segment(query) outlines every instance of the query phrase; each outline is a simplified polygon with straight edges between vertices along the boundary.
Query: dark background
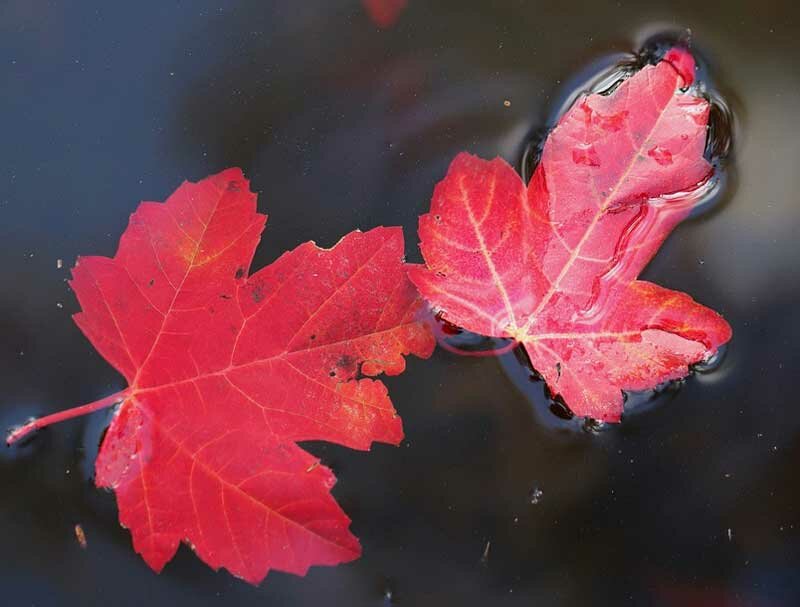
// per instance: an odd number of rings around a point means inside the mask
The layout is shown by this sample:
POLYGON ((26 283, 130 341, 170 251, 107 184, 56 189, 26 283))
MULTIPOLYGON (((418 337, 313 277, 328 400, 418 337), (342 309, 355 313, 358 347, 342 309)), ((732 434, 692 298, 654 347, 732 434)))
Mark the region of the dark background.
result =
POLYGON ((361 560, 335 568, 313 568, 305 579, 273 572, 258 589, 209 569, 184 546, 161 575, 154 575, 131 549, 129 533, 119 527, 113 495, 94 489, 90 473, 108 411, 53 427, 20 448, 0 448, 0 589, 2 605, 325 605, 358 606, 521 605, 788 606, 800 604, 800 490, 795 479, 800 456, 800 409, 797 405, 800 143, 795 112, 800 105, 800 24, 794 2, 481 2, 412 0, 394 28, 382 31, 372 24, 357 1, 77 2, 2 0, 0 4, 0 424, 4 429, 27 418, 97 399, 124 387, 121 378, 96 354, 69 318, 78 307, 64 280, 77 254, 111 254, 138 200, 163 200, 184 179, 196 180, 230 165, 242 165, 270 218, 255 268, 309 238, 327 246, 355 227, 404 225, 410 259, 418 260, 415 228, 451 158, 462 149, 519 163, 526 142, 585 79, 660 30, 690 27, 695 50, 738 118, 732 178, 717 207, 677 229, 645 274, 649 279, 690 294, 727 316, 735 332, 723 366, 627 414, 623 424, 595 434, 578 431, 549 414, 541 384, 528 382, 514 358, 459 358, 439 350, 430 361, 410 360, 406 374, 386 380, 408 435, 400 449, 378 444, 369 454, 318 443, 310 446, 340 477, 335 492, 365 550, 361 560), (89 547, 81 551, 72 529, 77 522, 84 527, 89 547))

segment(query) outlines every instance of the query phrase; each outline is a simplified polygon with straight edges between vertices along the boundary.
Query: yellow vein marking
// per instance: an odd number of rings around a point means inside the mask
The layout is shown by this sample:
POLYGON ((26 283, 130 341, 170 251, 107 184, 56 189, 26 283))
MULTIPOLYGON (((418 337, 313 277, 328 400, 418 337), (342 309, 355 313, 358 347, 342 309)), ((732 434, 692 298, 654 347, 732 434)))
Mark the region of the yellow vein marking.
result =
MULTIPOLYGON (((478 222, 473 212, 469 202, 469 197, 465 189, 463 176, 459 182, 459 187, 461 194, 463 204, 467 212, 469 220, 479 244, 480 250, 493 278, 494 283, 501 295, 508 315, 512 330, 517 330, 517 322, 509 296, 499 275, 483 236, 480 230, 480 222, 478 222)), ((496 181, 496 175, 492 182, 491 191, 494 192, 496 181)))

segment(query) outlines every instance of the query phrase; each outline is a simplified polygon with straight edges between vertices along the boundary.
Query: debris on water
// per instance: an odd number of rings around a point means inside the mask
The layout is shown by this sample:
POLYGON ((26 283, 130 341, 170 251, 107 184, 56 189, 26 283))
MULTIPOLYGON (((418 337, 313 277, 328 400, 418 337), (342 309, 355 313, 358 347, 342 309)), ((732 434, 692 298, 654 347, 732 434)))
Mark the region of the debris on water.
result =
POLYGON ((529 493, 529 500, 530 504, 535 505, 539 504, 543 495, 543 491, 537 486, 532 489, 529 493))
POLYGON ((63 304, 60 302, 56 302, 56 306, 61 309, 63 308, 63 304))
POLYGON ((733 534, 732 529, 730 528, 727 529, 727 535, 729 543, 731 540, 732 542, 733 534))
POLYGON ((585 417, 583 423, 582 428, 584 432, 592 434, 598 434, 605 429, 608 425, 604 422, 589 417, 585 417))
POLYGON ((76 524, 74 528, 75 533, 76 537, 81 549, 87 549, 87 542, 84 530, 80 524, 76 524))
POLYGON ((62 269, 63 267, 63 260, 60 258, 56 260, 56 268, 58 269, 62 269))
POLYGON ((385 607, 396 604, 395 592, 394 587, 394 583, 392 580, 384 579, 382 586, 382 602, 385 607))
POLYGON ((486 544, 481 557, 481 563, 485 565, 488 563, 490 549, 491 545, 491 541, 487 540, 486 544))
POLYGON ((503 103, 506 108, 511 107, 511 100, 507 99, 503 101, 503 103))

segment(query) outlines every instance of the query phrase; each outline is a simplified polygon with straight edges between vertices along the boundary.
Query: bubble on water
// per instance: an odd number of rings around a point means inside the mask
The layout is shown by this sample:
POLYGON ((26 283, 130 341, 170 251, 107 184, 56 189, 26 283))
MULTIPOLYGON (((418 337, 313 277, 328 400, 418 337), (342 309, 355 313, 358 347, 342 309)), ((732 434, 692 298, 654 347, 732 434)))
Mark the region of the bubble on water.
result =
POLYGON ((535 486, 529 491, 528 500, 530 504, 534 505, 538 505, 541 501, 544 494, 542 490, 537 486, 535 486))

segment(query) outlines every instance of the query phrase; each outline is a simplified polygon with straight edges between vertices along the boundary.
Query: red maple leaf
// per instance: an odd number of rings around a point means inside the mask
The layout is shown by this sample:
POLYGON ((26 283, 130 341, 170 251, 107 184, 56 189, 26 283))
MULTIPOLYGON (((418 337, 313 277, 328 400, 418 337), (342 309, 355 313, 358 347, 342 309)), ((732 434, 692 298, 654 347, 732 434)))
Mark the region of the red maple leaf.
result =
POLYGON ((96 485, 116 490, 121 524, 131 530, 135 550, 158 572, 184 541, 212 568, 222 567, 252 583, 259 583, 271 568, 303 575, 311 564, 335 565, 359 557, 360 545, 348 529, 350 521, 329 493, 336 480, 332 472, 295 443, 306 440, 323 440, 367 450, 374 440, 398 445, 404 432, 383 383, 359 375, 398 374, 404 370, 404 354, 429 357, 435 342, 418 315, 422 302, 404 273, 402 229, 389 227, 350 233, 330 250, 306 242, 248 278, 247 272, 267 217, 256 212, 256 197, 239 169, 230 169, 195 184, 185 182, 164 204, 143 202, 131 218, 114 258, 82 257, 74 267, 72 285, 82 307, 74 320, 100 353, 126 378, 129 388, 96 403, 36 420, 9 436, 10 443, 35 428, 123 401, 107 432, 96 462, 96 485))
POLYGON ((593 94, 581 97, 550 132, 539 164, 527 187, 504 160, 485 161, 466 154, 458 155, 434 192, 430 213, 420 217, 419 233, 426 266, 411 266, 409 276, 444 319, 464 329, 487 336, 511 338, 524 346, 535 369, 543 376, 552 394, 561 396, 576 415, 617 422, 622 414, 623 390, 643 390, 688 374, 690 365, 708 358, 732 336, 729 325, 717 314, 687 296, 636 278, 674 227, 687 216, 695 202, 707 191, 713 170, 704 157, 709 103, 687 88, 693 79, 694 62, 687 51, 672 49, 658 65, 645 67, 608 95, 593 94))

